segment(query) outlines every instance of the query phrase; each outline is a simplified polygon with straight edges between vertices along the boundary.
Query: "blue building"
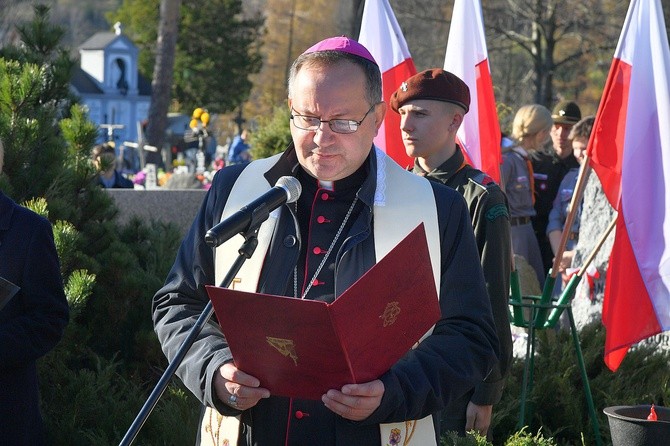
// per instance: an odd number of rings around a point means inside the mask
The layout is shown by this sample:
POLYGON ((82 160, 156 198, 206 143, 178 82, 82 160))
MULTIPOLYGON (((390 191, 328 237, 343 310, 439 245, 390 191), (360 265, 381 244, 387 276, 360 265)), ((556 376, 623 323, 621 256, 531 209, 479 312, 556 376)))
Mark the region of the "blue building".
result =
POLYGON ((114 26, 115 32, 98 32, 79 47, 80 59, 80 66, 75 69, 71 82, 71 87, 88 109, 89 118, 100 127, 99 143, 113 138, 118 149, 125 141, 137 142, 139 124, 147 118, 151 99, 151 83, 138 72, 138 49, 130 39, 122 34, 121 24, 117 22, 114 26))

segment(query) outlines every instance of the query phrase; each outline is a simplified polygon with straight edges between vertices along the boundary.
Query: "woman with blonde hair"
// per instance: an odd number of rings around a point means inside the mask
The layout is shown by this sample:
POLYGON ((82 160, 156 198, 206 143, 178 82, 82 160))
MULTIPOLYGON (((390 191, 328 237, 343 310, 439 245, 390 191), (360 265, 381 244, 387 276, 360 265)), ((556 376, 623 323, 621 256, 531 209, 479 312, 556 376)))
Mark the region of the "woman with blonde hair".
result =
POLYGON ((541 288, 544 282, 544 270, 538 243, 530 219, 536 215, 534 207, 535 192, 532 165, 528 154, 533 151, 540 150, 550 138, 550 132, 553 122, 550 111, 544 106, 537 104, 523 105, 517 112, 514 119, 511 137, 515 143, 503 150, 502 179, 502 184, 508 199, 510 217, 513 252, 525 258, 535 271, 541 288))

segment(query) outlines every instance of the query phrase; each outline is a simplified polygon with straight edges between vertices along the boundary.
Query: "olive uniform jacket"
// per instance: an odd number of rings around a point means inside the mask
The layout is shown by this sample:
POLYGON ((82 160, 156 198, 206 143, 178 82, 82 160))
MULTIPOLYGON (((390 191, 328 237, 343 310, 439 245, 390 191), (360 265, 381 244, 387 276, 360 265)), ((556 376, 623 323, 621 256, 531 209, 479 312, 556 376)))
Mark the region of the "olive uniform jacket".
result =
POLYGON ((465 199, 471 219, 474 233, 493 313, 500 349, 499 363, 487 378, 477 385, 474 390, 449 406, 445 412, 443 431, 450 430, 463 431, 467 404, 469 400, 478 405, 492 405, 500 402, 505 380, 509 373, 512 360, 512 342, 508 311, 509 285, 511 269, 511 241, 509 215, 506 196, 499 186, 490 177, 466 163, 461 149, 458 145, 456 153, 432 172, 425 172, 416 161, 412 171, 430 180, 439 182, 457 190, 465 199))

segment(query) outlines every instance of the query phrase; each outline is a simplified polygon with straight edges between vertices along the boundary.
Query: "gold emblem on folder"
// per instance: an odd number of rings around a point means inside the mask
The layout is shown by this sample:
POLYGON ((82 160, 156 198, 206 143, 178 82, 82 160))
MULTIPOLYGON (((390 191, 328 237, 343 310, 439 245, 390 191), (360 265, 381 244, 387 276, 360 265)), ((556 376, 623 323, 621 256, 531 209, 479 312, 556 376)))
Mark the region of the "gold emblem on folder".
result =
POLYGON ((267 342, 273 347, 280 353, 284 356, 290 357, 294 362, 297 367, 297 362, 298 358, 293 340, 289 339, 285 339, 272 337, 266 337, 267 342))
POLYGON ((379 316, 383 321, 383 326, 386 327, 391 325, 395 323, 399 314, 401 310, 399 306, 397 301, 393 301, 388 303, 383 313, 379 316))

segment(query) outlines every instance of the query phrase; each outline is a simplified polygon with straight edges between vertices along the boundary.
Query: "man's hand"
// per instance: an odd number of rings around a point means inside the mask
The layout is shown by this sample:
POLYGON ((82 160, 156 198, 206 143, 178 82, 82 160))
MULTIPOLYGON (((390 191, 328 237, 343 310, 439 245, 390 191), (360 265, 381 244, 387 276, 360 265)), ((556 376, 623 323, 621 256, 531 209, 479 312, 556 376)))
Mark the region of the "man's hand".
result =
POLYGON ((486 438, 490 425, 492 416, 492 405, 479 406, 469 401, 466 412, 466 419, 465 432, 474 430, 486 438))
POLYGON ((385 389, 383 383, 379 380, 375 380, 367 383, 357 384, 350 384, 344 385, 340 391, 332 389, 322 396, 322 400, 326 407, 335 413, 347 419, 354 421, 360 421, 365 419, 371 415, 380 405, 385 389))
POLYGON ((214 386, 216 394, 221 401, 235 409, 244 410, 248 409, 256 405, 260 399, 269 397, 270 393, 268 389, 260 387, 260 381, 256 378, 237 369, 233 363, 228 363, 221 366, 214 379, 214 386))
POLYGON ((571 267, 575 252, 575 250, 567 250, 563 252, 563 253, 560 264, 560 271, 562 272, 571 267))

